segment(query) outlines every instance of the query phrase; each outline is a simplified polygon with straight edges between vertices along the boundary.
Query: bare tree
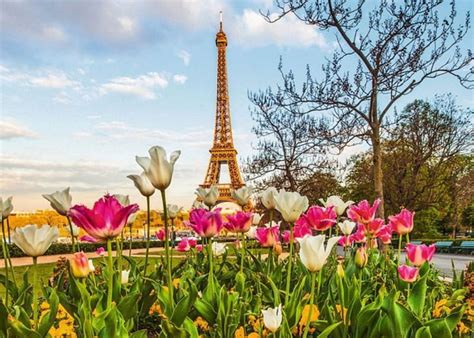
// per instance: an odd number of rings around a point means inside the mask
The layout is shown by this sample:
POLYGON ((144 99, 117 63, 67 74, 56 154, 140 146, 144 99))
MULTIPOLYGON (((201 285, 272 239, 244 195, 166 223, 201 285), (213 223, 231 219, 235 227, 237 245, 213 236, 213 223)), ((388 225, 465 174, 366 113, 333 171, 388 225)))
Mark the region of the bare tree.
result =
MULTIPOLYGON (((397 1, 380 0, 375 7, 369 9, 364 0, 360 0, 356 3, 345 0, 274 0, 280 11, 276 17, 267 12, 264 16, 268 22, 274 22, 290 14, 309 25, 314 25, 322 30, 335 32, 338 46, 332 56, 322 68, 323 74, 313 77, 308 65, 307 75, 302 87, 298 89, 292 72, 285 73, 280 66, 283 84, 274 91, 269 89, 260 93, 263 101, 271 102, 282 109, 303 114, 318 112, 329 112, 332 117, 328 135, 332 138, 337 135, 342 146, 354 138, 368 141, 372 148, 374 188, 376 196, 383 200, 382 145, 381 131, 387 116, 399 99, 409 94, 424 81, 446 75, 454 76, 462 86, 473 89, 473 69, 466 71, 473 59, 471 50, 461 51, 459 44, 466 36, 470 27, 470 13, 466 13, 463 23, 458 24, 455 2, 451 1, 449 15, 441 19, 437 13, 442 4, 442 0, 413 0, 397 1)), ((379 217, 384 215, 383 202, 379 210, 379 217)))

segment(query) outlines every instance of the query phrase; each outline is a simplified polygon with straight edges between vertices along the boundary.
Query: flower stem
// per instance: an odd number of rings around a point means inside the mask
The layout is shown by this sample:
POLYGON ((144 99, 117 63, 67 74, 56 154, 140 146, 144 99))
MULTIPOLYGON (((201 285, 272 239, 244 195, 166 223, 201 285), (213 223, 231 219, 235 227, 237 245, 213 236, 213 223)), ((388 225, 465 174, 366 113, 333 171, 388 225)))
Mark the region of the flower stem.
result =
POLYGON ((409 234, 410 233, 406 233, 406 240, 407 244, 410 243, 409 234))
POLYGON ((243 270, 243 266, 245 253, 245 235, 243 232, 241 235, 242 240, 241 245, 241 258, 240 271, 242 274, 243 270))
POLYGON ((145 261, 144 272, 144 276, 148 275, 147 274, 147 270, 149 253, 150 233, 150 197, 148 196, 146 196, 147 206, 147 231, 146 250, 145 261))
POLYGON ((399 234, 399 238, 398 253, 398 262, 400 262, 401 258, 401 252, 402 240, 402 236, 403 235, 399 234))
POLYGON ((113 287, 113 273, 114 275, 113 267, 112 246, 112 242, 109 238, 107 241, 108 259, 108 271, 109 277, 108 284, 107 305, 107 309, 111 308, 112 303, 113 287))
POLYGON ((7 246, 6 241, 4 226, 4 221, 2 218, 2 245, 3 255, 5 263, 5 278, 6 276, 5 283, 5 304, 8 308, 9 289, 8 287, 9 281, 9 266, 7 256, 8 258, 8 253, 7 251, 9 250, 7 246))
POLYGON ((131 257, 132 245, 132 229, 133 223, 130 223, 129 228, 129 257, 131 257))
POLYGON ((9 245, 11 245, 12 241, 11 243, 10 227, 9 218, 7 217, 6 219, 8 235, 8 245, 6 245, 7 256, 6 257, 11 270, 13 283, 14 283, 15 287, 17 287, 17 285, 14 268, 12 264, 11 258, 10 256, 9 245))
POLYGON ((165 190, 160 190, 162 199, 164 218, 165 240, 165 256, 167 271, 167 281, 169 293, 170 311, 172 310, 173 304, 173 292, 171 266, 172 263, 170 259, 169 250, 169 244, 168 221, 168 217, 166 201, 165 190))
POLYGON ((72 223, 69 216, 66 216, 66 217, 68 221, 69 227, 72 243, 72 248, 73 252, 76 252, 75 241, 73 233, 72 223))
POLYGON ((207 243, 208 251, 209 269, 209 279, 213 278, 213 260, 212 243, 212 237, 211 237, 209 238, 208 239, 208 245, 207 243))
POLYGON ((286 283, 285 294, 285 305, 287 305, 289 296, 292 271, 293 250, 293 240, 294 242, 293 233, 293 225, 290 224, 290 244, 288 260, 288 266, 286 283))
POLYGON ((38 296, 37 275, 37 257, 33 257, 33 314, 34 328, 37 329, 38 327, 38 296))
MULTIPOLYGON (((307 320, 306 322, 305 329, 303 334, 303 338, 306 338, 308 334, 311 321, 312 313, 313 312, 314 296, 315 282, 316 272, 311 272, 311 282, 310 301, 310 307, 307 320)), ((321 275, 321 272, 319 272, 318 275, 321 275)), ((318 284, 318 291, 319 289, 319 282, 318 284)))

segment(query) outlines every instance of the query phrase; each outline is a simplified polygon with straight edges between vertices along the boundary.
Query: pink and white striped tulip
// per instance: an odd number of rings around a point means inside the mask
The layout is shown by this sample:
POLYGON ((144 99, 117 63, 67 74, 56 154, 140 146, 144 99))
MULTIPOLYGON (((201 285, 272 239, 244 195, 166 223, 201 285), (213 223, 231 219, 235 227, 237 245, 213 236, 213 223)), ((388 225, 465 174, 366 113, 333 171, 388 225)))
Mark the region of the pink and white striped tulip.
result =
MULTIPOLYGON (((305 224, 296 224, 295 222, 295 226, 293 228, 293 235, 294 239, 297 239, 302 238, 308 235, 312 235, 312 232, 310 228, 305 224)), ((290 232, 289 230, 285 230, 282 234, 282 238, 284 243, 289 243, 290 241, 290 232)))
POLYGON ((226 217, 228 221, 224 225, 224 227, 228 230, 232 232, 239 233, 246 233, 250 228, 253 222, 253 216, 251 212, 238 211, 233 215, 227 215, 226 217))
POLYGON ((176 248, 177 251, 182 252, 186 252, 190 250, 191 248, 191 247, 187 238, 183 238, 178 244, 176 248))
POLYGON ((408 283, 412 283, 417 279, 419 272, 418 268, 405 265, 402 265, 398 267, 398 271, 400 279, 408 283))
POLYGON ((409 242, 406 246, 406 254, 411 263, 416 266, 420 266, 427 261, 431 261, 436 250, 436 248, 434 244, 427 246, 425 244, 419 245, 415 245, 409 242))
POLYGON ((336 222, 337 215, 334 207, 332 206, 326 208, 318 206, 311 206, 307 211, 304 216, 309 226, 313 229, 320 231, 324 231, 332 227, 336 222))
POLYGON ((277 226, 263 227, 257 227, 255 237, 259 243, 262 247, 273 247, 278 241, 279 243, 279 225, 275 225, 277 226))
POLYGON ((374 220, 376 212, 380 203, 380 199, 376 199, 371 207, 370 203, 366 200, 364 200, 355 205, 350 206, 347 212, 348 217, 354 221, 360 223, 367 223, 374 220))
POLYGON ((393 231, 390 225, 384 225, 378 232, 375 236, 381 240, 383 244, 391 244, 392 234, 393 231))
POLYGON ((403 235, 409 233, 413 230, 414 222, 414 217, 415 213, 410 211, 406 209, 402 209, 400 213, 396 215, 388 217, 390 226, 391 226, 392 230, 399 234, 399 235, 403 235))
POLYGON ((219 233, 222 229, 223 225, 222 217, 220 213, 221 208, 217 208, 213 211, 209 211, 204 209, 193 209, 190 214, 189 219, 185 224, 194 230, 198 235, 202 237, 209 238, 213 237, 219 233))

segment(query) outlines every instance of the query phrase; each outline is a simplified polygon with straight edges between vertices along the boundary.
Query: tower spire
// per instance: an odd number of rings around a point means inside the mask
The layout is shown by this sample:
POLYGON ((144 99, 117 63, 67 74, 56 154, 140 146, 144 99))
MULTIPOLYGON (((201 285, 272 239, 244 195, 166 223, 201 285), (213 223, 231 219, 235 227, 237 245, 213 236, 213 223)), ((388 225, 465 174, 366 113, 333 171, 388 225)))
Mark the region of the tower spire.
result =
POLYGON ((222 12, 220 12, 220 28, 216 35, 215 41, 217 49, 217 87, 214 138, 212 147, 210 150, 211 156, 204 182, 201 186, 207 188, 213 185, 217 185, 219 189, 219 201, 233 201, 231 197, 231 189, 237 189, 245 185, 242 179, 237 160, 237 152, 234 146, 232 133, 230 108, 229 101, 228 80, 226 58, 227 37, 223 30, 222 19, 222 12), (229 175, 230 182, 221 182, 222 166, 227 166, 229 175))
POLYGON ((222 32, 223 32, 223 13, 224 12, 220 11, 220 27, 219 31, 222 32))

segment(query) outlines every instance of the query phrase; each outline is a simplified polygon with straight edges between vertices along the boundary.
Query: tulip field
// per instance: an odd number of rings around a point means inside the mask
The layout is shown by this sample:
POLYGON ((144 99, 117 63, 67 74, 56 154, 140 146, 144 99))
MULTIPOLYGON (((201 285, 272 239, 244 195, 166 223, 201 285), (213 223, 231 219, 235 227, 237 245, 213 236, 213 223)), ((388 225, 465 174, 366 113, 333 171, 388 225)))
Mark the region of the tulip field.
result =
MULTIPOLYGON (((122 231, 140 208, 119 194, 99 197, 93 206, 73 205, 69 189, 44 196, 58 213, 67 217, 74 251, 70 258, 55 265, 54 272, 40 283, 37 260, 58 237, 58 228, 33 224, 13 229, 12 242, 31 258, 32 265, 22 278, 14 278, 15 267, 8 255, 8 245, 4 234, 2 244, 6 265, 0 280, 6 291, 0 302, 0 337, 222 337, 226 338, 289 337, 452 337, 469 336, 474 314, 474 296, 465 287, 461 276, 456 275, 449 281, 442 279, 432 264, 435 246, 411 243, 410 234, 416 225, 413 212, 405 209, 385 219, 376 216, 380 201, 344 201, 338 196, 322 197, 320 205, 309 205, 307 198, 298 193, 270 188, 258 195, 246 186, 231 192, 236 203, 234 212, 224 212, 217 203, 219 196, 217 187, 196 190, 197 199, 185 224, 196 235, 192 238, 182 238, 174 250, 170 247, 171 220, 179 208, 166 204, 166 192, 172 182, 173 168, 181 153, 174 151, 169 159, 163 148, 156 146, 149 150, 150 157, 136 157, 143 173, 129 176, 147 203, 148 244, 150 240, 150 202, 152 198, 162 203, 165 227, 157 234, 164 246, 159 255, 150 255, 149 244, 143 256, 138 259, 121 249, 122 231), (79 241, 99 242, 103 245, 92 262, 77 246, 79 241), (238 239, 234 243, 222 243, 215 239, 225 230, 238 239), (116 254, 112 254, 112 242, 118 242, 116 254), (79 228, 87 234, 78 239, 79 228), (260 210, 252 210, 251 205, 261 205, 260 210)), ((10 199, 2 200, 2 231, 13 207, 10 199)))

